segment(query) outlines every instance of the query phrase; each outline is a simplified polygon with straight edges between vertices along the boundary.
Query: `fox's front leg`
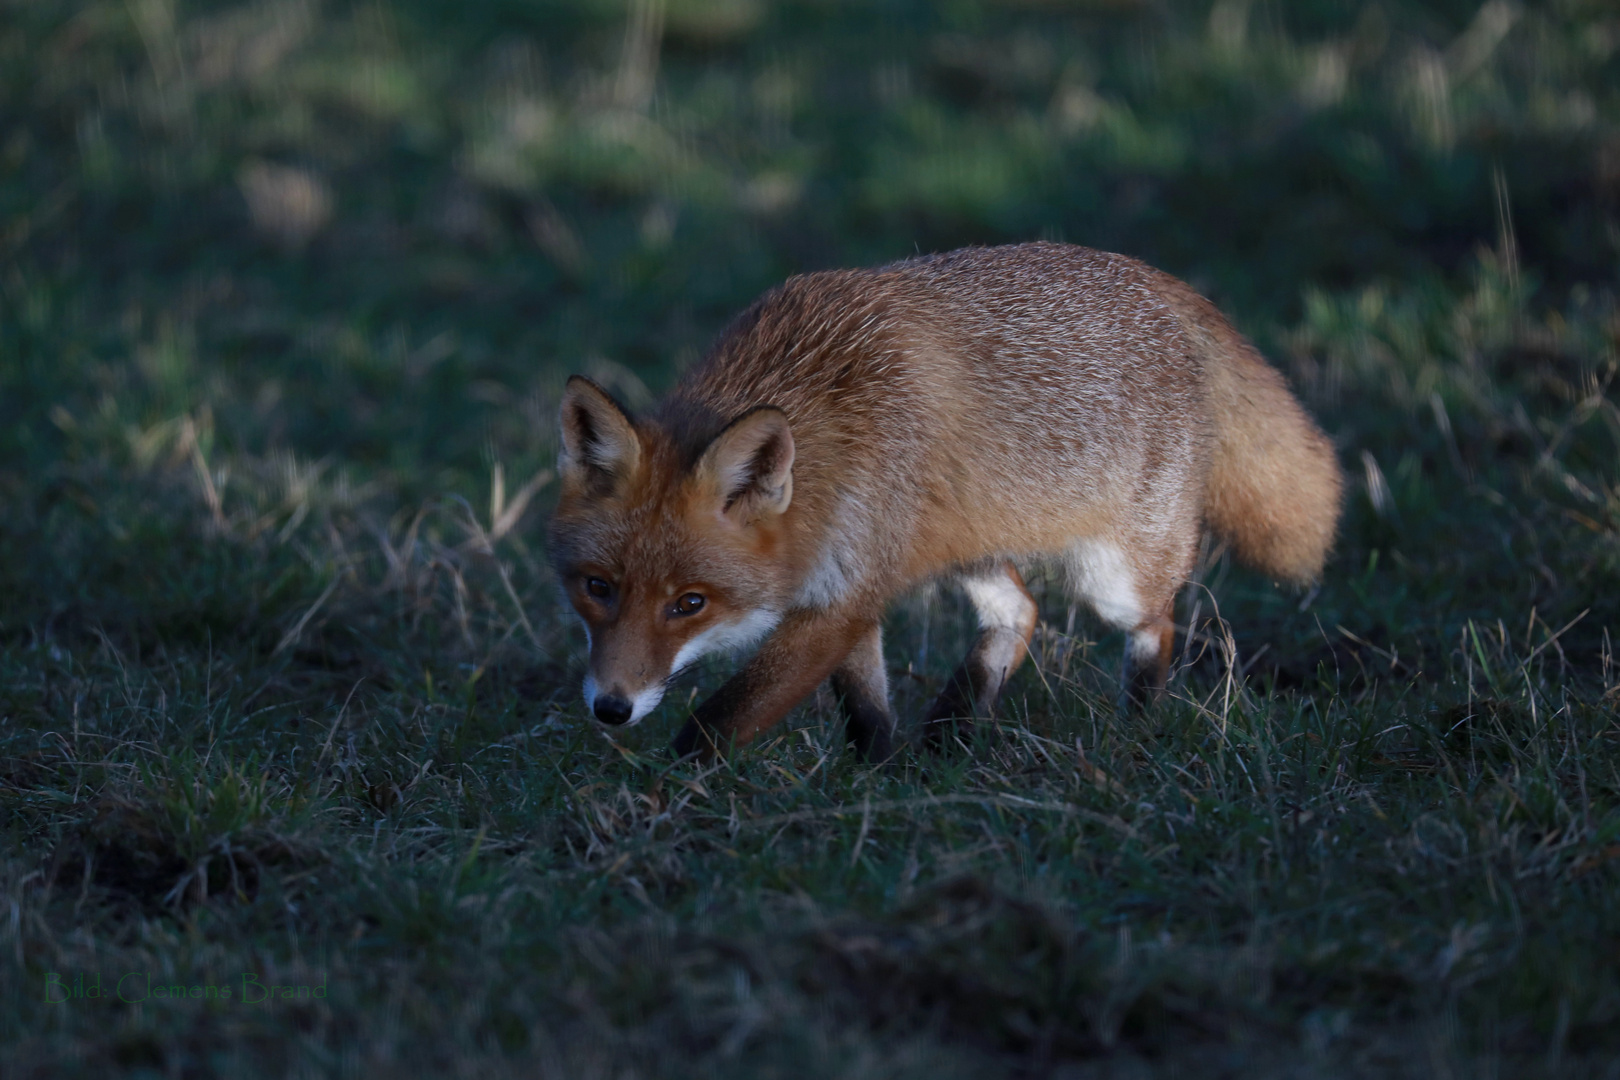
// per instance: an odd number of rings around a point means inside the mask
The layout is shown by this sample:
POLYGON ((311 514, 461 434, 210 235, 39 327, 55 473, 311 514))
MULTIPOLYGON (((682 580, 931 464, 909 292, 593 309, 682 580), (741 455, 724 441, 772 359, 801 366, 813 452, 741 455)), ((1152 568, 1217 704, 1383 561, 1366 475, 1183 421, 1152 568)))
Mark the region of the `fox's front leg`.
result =
POLYGON ((748 745, 763 731, 775 725, 839 666, 868 629, 871 619, 844 613, 806 610, 789 613, 743 668, 700 705, 674 740, 673 748, 678 757, 696 753, 706 759, 722 755, 732 748, 748 745))
POLYGON ((888 683, 881 642, 881 623, 874 620, 861 633, 856 643, 831 676, 831 684, 845 718, 847 738, 863 761, 882 762, 891 758, 895 750, 895 718, 889 703, 888 683))

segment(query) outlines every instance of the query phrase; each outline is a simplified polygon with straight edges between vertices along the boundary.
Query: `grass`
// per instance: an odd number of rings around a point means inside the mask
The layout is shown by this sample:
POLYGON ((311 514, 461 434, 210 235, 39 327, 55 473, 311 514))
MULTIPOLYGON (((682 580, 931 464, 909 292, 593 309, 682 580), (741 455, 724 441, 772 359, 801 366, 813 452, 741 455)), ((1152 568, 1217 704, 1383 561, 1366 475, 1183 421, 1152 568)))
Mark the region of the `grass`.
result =
MULTIPOLYGON (((8 842, 0 859, 0 1041, 5 1075, 1046 1076, 1612 1076, 1620 1059, 1620 432, 1617 279, 1620 22, 1600 4, 766 3, 737 0, 192 4, 33 1, 0 5, 0 799, 8 842), (642 726, 611 738, 586 724, 577 696, 583 640, 562 611, 540 548, 562 379, 580 369, 644 406, 756 292, 794 271, 1039 235, 1128 251, 1187 278, 1221 302, 1281 365, 1332 435, 1355 482, 1337 554, 1319 593, 1293 596, 1210 555, 1179 611, 1187 643, 1171 702, 1124 721, 1111 708, 1121 645, 1034 577, 1044 621, 996 725, 956 753, 867 770, 845 754, 829 702, 815 700, 757 748, 711 770, 672 763, 664 747, 689 702, 725 672, 697 672, 642 726)), ((966 610, 948 590, 899 602, 886 632, 898 707, 913 718, 966 644, 966 610)))

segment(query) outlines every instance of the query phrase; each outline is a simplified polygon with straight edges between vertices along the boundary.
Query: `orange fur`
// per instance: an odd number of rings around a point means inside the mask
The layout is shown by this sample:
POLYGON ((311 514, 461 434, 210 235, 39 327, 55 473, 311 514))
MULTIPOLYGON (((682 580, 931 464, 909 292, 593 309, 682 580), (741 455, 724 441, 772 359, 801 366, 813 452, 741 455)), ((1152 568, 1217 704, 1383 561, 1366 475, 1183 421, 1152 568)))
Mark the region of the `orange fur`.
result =
POLYGON ((572 379, 562 405, 561 498, 551 526, 551 555, 592 640, 587 698, 605 722, 638 721, 655 703, 673 669, 710 649, 765 643, 733 680, 697 709, 676 747, 711 752, 746 743, 831 675, 862 753, 883 757, 894 743, 877 628, 888 600, 917 582, 946 574, 961 577, 984 627, 962 669, 928 716, 933 721, 988 713, 1004 680, 1021 661, 1036 615, 1012 563, 1045 559, 1064 567, 1071 592, 1130 635, 1127 664, 1162 689, 1174 636, 1169 614, 1206 526, 1229 542, 1240 558, 1282 580, 1305 582, 1319 574, 1336 527, 1342 481, 1331 445, 1260 356, 1210 304, 1180 281, 1126 258, 1060 244, 955 251, 868 270, 824 272, 791 279, 742 313, 653 415, 634 420, 586 379, 572 379))

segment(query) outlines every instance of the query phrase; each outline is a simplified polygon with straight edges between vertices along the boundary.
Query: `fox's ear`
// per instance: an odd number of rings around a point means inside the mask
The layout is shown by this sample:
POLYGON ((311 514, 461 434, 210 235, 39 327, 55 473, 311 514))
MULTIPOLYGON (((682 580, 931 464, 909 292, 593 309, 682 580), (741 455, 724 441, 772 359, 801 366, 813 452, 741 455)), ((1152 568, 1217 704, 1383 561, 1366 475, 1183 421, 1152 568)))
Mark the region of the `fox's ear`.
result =
POLYGON ((630 417, 604 390, 589 379, 576 375, 568 380, 561 403, 560 422, 562 445, 558 471, 565 482, 582 483, 595 493, 607 494, 635 472, 640 460, 640 443, 630 417))
POLYGON ((743 525, 762 515, 783 513, 792 499, 792 471, 795 449, 786 414, 773 407, 760 407, 742 415, 717 436, 705 450, 694 472, 718 502, 720 511, 743 525))

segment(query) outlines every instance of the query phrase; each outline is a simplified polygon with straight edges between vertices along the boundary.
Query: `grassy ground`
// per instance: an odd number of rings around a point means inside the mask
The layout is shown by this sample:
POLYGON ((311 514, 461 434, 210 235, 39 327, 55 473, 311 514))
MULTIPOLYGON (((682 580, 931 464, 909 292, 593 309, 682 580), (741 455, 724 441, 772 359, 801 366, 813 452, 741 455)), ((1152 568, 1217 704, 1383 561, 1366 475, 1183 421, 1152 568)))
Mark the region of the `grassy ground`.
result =
MULTIPOLYGON (((1620 1076, 1620 503, 1620 21, 1600 2, 1242 3, 593 0, 202 3, 14 0, 0 4, 0 861, 0 1072, 8 1075, 1041 1076, 1620 1076), (956 754, 872 771, 850 761, 824 700, 728 766, 674 766, 664 747, 690 698, 685 684, 648 723, 613 740, 584 723, 577 689, 583 640, 561 612, 540 545, 560 381, 580 369, 645 405, 751 296, 792 271, 1040 235, 1128 251, 1186 277, 1214 297, 1277 359, 1334 437, 1355 483, 1338 552, 1319 593, 1292 596, 1211 557, 1179 614, 1191 632, 1172 702, 1129 721, 1111 712, 1120 643, 1050 593, 1036 649, 994 730, 956 754)), ((903 600, 888 631, 898 705, 912 717, 967 639, 962 604, 947 591, 903 600)))

